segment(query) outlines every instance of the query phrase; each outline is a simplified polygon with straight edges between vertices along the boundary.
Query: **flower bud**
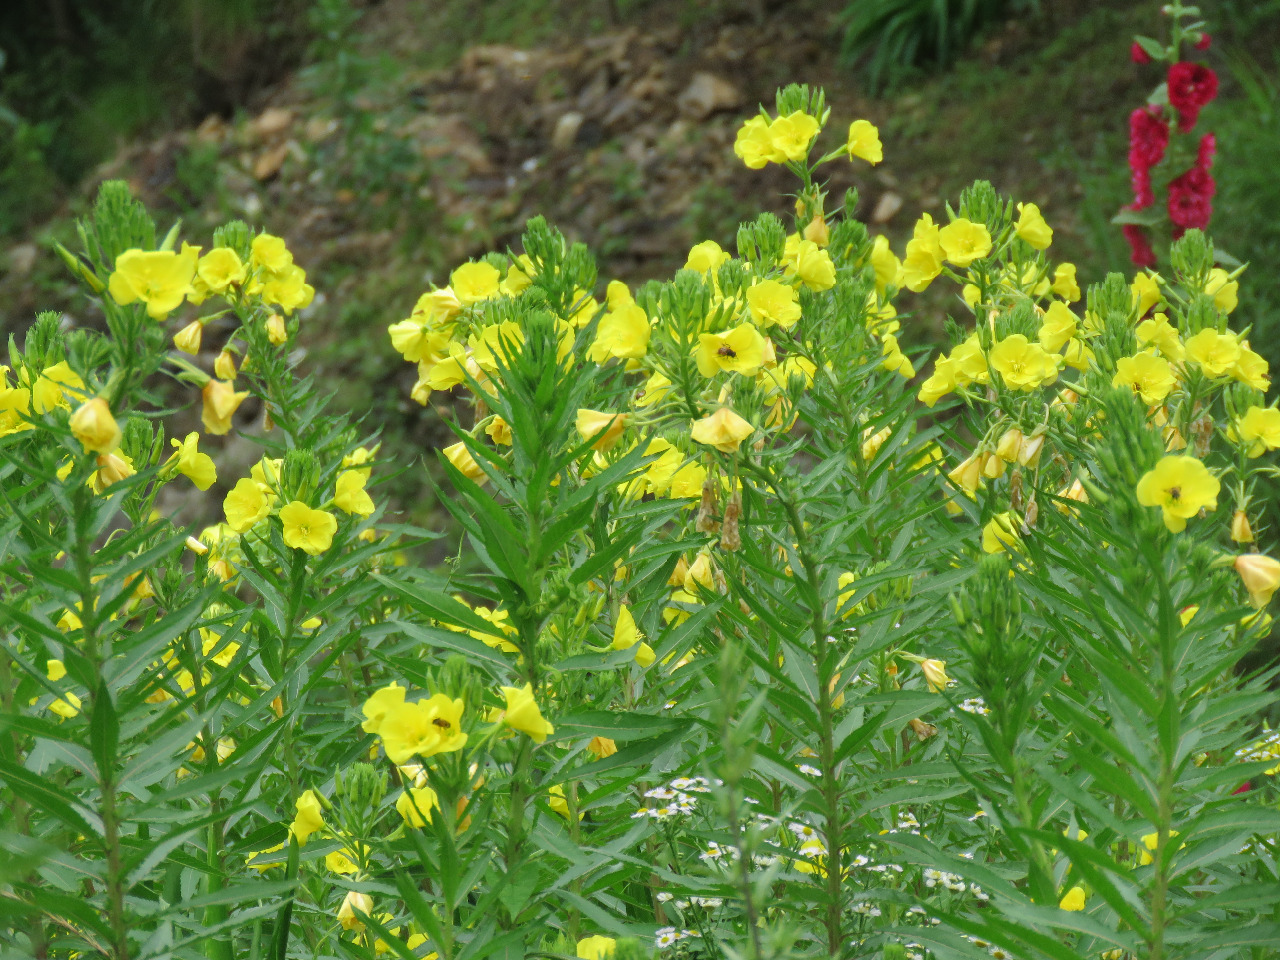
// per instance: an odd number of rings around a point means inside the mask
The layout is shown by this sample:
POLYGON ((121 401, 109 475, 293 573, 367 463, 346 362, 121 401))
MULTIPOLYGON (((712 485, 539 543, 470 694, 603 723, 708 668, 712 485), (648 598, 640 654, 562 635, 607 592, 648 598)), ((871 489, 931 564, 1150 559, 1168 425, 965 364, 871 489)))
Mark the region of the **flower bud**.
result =
POLYGON ((1024 437, 1020 429, 1015 427, 1006 431, 999 440, 996 450, 996 455, 1002 460, 1008 463, 1014 462, 1018 457, 1018 453, 1022 446, 1024 437))
POLYGON ((208 551, 208 547, 203 543, 194 537, 188 536, 185 543, 186 547, 194 553, 198 555, 205 555, 208 551))
POLYGON ((1238 543, 1251 543, 1255 538, 1246 513, 1242 510, 1236 510, 1231 521, 1231 538, 1238 543))
POLYGON ((373 910, 373 901, 369 895, 352 890, 347 893, 339 910, 337 916, 344 930, 353 930, 360 931, 364 929, 364 922, 355 914, 357 910, 366 915, 371 915, 373 910))
POLYGON ((83 446, 86 451, 102 454, 110 454, 119 447, 122 439, 122 431, 112 415, 106 400, 100 397, 95 397, 85 402, 72 414, 69 423, 72 434, 83 446))
POLYGON ((1017 455, 1017 460, 1020 465, 1034 469, 1038 466, 1041 454, 1043 450, 1045 437, 1045 433, 1035 433, 1022 439, 1017 455))
POLYGON ((945 689, 949 681, 946 671, 946 665, 945 661, 934 659, 926 659, 919 663, 930 691, 934 693, 940 693, 945 689))
POLYGON ((287 339, 287 331, 282 317, 278 314, 273 313, 268 317, 266 328, 269 342, 277 346, 285 343, 287 339))
POLYGON ((174 336, 174 346, 179 350, 190 355, 198 355, 202 340, 203 324, 196 319, 184 327, 174 336))
POLYGON ((985 453, 981 455, 982 457, 982 475, 990 479, 996 479, 1004 475, 1005 469, 1005 462, 999 455, 992 453, 985 453))
POLYGON ((136 472, 130 463, 114 453, 101 455, 97 459, 98 468, 94 480, 95 489, 100 492, 110 486, 132 475, 136 472))
POLYGON ((1280 584, 1280 562, 1263 554, 1243 554, 1236 557, 1234 567, 1241 578, 1254 606, 1258 608, 1265 607, 1280 584))
POLYGON ((823 217, 819 212, 806 226, 803 235, 805 239, 811 241, 820 247, 825 247, 829 242, 829 229, 823 217))
POLYGON ((947 474, 949 480, 957 487, 971 497, 975 494, 981 481, 981 461, 978 454, 970 456, 947 474))
POLYGON ((598 736, 594 736, 587 746, 587 750, 598 759, 603 759, 617 753, 617 747, 615 741, 609 738, 598 736))
POLYGON ((219 354, 215 360, 214 367, 214 374, 220 379, 230 381, 234 379, 236 375, 236 367, 234 357, 225 347, 219 354))

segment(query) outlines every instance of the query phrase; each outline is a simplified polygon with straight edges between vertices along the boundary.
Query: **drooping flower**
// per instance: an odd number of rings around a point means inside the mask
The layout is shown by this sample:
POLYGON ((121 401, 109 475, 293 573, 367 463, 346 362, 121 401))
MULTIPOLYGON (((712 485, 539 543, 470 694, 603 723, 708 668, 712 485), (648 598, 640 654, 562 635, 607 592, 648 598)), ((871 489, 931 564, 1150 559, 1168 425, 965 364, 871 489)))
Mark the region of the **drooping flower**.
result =
POLYGON ((836 277, 834 264, 828 252, 810 240, 793 236, 788 238, 784 251, 784 259, 785 273, 789 276, 796 276, 810 289, 816 291, 828 290, 834 286, 836 277))
POLYGON ((1170 531, 1179 532, 1185 529, 1187 519, 1195 516, 1201 509, 1216 510, 1220 481, 1197 458, 1180 455, 1169 455, 1162 458, 1153 469, 1143 475, 1136 488, 1138 502, 1144 506, 1161 508, 1165 524, 1170 531))
POLYGON ((858 157, 873 165, 880 163, 883 159, 883 150, 882 145, 877 127, 865 119, 859 119, 851 123, 848 132, 846 148, 851 158, 858 157))
POLYGON ((1267 451, 1280 449, 1280 410, 1273 407, 1262 407, 1254 405, 1250 407, 1234 427, 1234 434, 1239 440, 1248 445, 1248 456, 1256 457, 1267 451))
POLYGON ((185 440, 172 439, 171 444, 176 450, 170 460, 175 463, 177 471, 190 479, 199 490, 206 491, 216 480, 216 466, 211 457, 198 449, 199 434, 193 431, 188 434, 185 440))
POLYGON ((228 525, 235 533, 243 533, 270 513, 270 503, 259 484, 250 478, 241 478, 224 499, 223 506, 228 525))
POLYGON ((581 408, 577 412, 575 424, 577 431, 584 441, 594 439, 592 449, 603 452, 612 449, 620 439, 627 424, 627 415, 623 413, 613 413, 581 408))
POLYGON ((345 931, 364 931, 364 923, 359 914, 369 917, 373 913, 373 900, 368 894, 349 889, 337 913, 337 918, 345 931))
POLYGON ((202 392, 203 403, 202 414, 202 422, 207 432, 213 435, 226 435, 230 430, 232 417, 241 404, 249 395, 248 391, 236 392, 231 383, 211 378, 206 384, 202 392))
POLYGON ((550 735, 554 733, 554 726, 544 719, 533 694, 531 684, 527 683, 521 688, 504 686, 500 688, 506 700, 504 719, 506 725, 527 734, 536 742, 541 743, 550 735))
POLYGON ((102 454, 110 453, 119 447, 122 437, 122 431, 113 416, 106 400, 100 397, 94 397, 82 404, 70 417, 69 426, 73 436, 80 442, 86 451, 102 454))
POLYGON ((754 429, 751 424, 728 407, 722 407, 713 413, 695 422, 691 430, 691 436, 694 441, 714 447, 722 452, 731 453, 737 450, 741 442, 753 433, 754 429))
POLYGON ((357 470, 344 470, 339 473, 335 486, 334 505, 348 514, 366 517, 373 513, 375 506, 365 487, 367 473, 357 470))
POLYGON ((924 659, 920 664, 924 676, 929 690, 934 693, 940 693, 944 691, 950 681, 946 673, 946 662, 938 659, 924 659))
POLYGON ((1234 568, 1241 578, 1254 606, 1260 609, 1268 604, 1280 583, 1280 562, 1266 555, 1253 553, 1238 555, 1234 562, 1234 568))
POLYGON ((1036 203, 1017 203, 1019 217, 1015 224, 1016 234, 1036 250, 1045 250, 1051 245, 1053 232, 1051 227, 1047 224, 1036 203))
POLYGON ((299 844, 305 844, 310 835, 320 830, 324 827, 323 815, 321 803, 314 791, 308 789, 296 800, 296 812, 295 817, 290 827, 291 834, 297 839, 299 844))

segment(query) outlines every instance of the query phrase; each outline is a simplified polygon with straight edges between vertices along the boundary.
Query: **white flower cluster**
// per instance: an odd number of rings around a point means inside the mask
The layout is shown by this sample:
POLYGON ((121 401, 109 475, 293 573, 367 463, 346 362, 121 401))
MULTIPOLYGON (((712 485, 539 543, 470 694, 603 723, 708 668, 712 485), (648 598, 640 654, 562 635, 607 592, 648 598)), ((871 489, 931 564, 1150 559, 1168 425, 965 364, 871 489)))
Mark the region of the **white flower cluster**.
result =
POLYGON ((684 938, 701 936, 697 931, 685 929, 681 931, 674 927, 664 927, 657 930, 655 936, 655 946, 661 949, 666 949, 684 938))
POLYGON ((646 791, 644 795, 646 799, 660 801, 660 805, 639 807, 631 816, 632 819, 650 819, 664 821, 680 816, 690 815, 696 811, 697 798, 691 794, 703 794, 711 792, 711 782, 702 777, 679 777, 666 786, 656 787, 646 791))
POLYGON ((929 888, 944 887, 950 891, 964 893, 967 888, 965 880, 961 876, 931 868, 926 868, 923 872, 925 886, 929 888))
POLYGON ((1236 750, 1234 755, 1236 759, 1244 762, 1263 761, 1277 761, 1277 766, 1264 771, 1271 776, 1280 772, 1280 730, 1270 732, 1262 738, 1247 746, 1236 750))
POLYGON ((972 714, 983 715, 987 715, 991 712, 981 697, 976 697, 967 699, 958 704, 958 708, 963 711, 972 714))

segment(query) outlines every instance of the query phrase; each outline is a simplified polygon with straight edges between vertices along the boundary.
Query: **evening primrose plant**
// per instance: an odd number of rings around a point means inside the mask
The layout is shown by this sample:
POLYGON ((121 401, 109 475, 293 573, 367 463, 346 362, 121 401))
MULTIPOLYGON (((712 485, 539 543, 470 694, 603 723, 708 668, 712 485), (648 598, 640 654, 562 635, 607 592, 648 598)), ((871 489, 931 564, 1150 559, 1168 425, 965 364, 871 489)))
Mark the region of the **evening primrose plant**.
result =
POLYGON ((292 350, 313 292, 283 239, 228 223, 199 247, 156 228, 120 184, 107 184, 66 262, 103 310, 106 332, 70 331, 43 315, 11 353, 0 394, 4 641, 0 685, 6 948, 19 955, 481 958, 1269 957, 1278 942, 1274 734, 1256 725, 1270 679, 1240 666, 1267 627, 1280 564, 1267 555, 1257 492, 1280 438, 1266 367, 1232 323, 1241 279, 1217 266, 1211 240, 1192 229, 1173 246, 1172 270, 1082 285, 1072 265, 1051 260, 1053 229, 1037 207, 976 183, 937 219, 923 215, 902 251, 855 219, 856 192, 831 202, 822 178, 830 163, 878 164, 886 149, 867 120, 836 128, 822 91, 794 85, 742 126, 734 151, 749 169, 783 164, 797 176, 794 219, 764 214, 740 226, 733 243, 699 242, 674 277, 634 287, 600 275, 590 251, 534 217, 516 247, 461 264, 386 329, 392 348, 417 371, 410 398, 448 410, 454 438, 422 463, 379 444, 377 430, 333 411, 292 350), (390 521, 377 479, 411 469, 452 516, 453 559, 421 567, 413 548, 435 535, 390 521), (935 357, 912 356, 896 339, 917 292, 953 284, 948 347, 935 357), (159 512, 177 490, 206 509, 207 527, 187 529, 159 512), (164 432, 170 410, 198 394, 202 431, 164 432), (259 450, 237 467, 212 438, 230 434, 259 450))

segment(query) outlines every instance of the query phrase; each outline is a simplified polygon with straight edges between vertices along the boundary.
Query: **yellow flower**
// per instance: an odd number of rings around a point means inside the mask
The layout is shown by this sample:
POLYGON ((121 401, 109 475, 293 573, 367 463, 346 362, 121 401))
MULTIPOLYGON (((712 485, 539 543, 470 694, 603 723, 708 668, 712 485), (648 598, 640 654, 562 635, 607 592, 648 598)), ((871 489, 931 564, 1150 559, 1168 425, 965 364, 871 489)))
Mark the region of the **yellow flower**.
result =
POLYGON ((177 451, 170 459, 175 462, 177 471, 190 479, 199 490, 206 491, 216 480, 216 467, 212 458, 198 450, 199 433, 191 431, 183 441, 173 438, 170 443, 177 451))
POLYGON ((347 848, 342 849, 328 853, 325 858, 326 867, 333 872, 341 875, 354 874, 360 869, 355 854, 347 848))
POLYGON ((876 278, 876 293, 881 296, 889 286, 896 286, 900 281, 900 276, 903 268, 901 262, 892 251, 887 237, 878 234, 874 239, 869 259, 876 278))
POLYGON ((649 645, 643 641, 644 635, 638 630, 633 617, 627 605, 623 604, 620 608, 614 631, 612 642, 612 648, 616 650, 627 650, 638 644, 635 655, 636 662, 643 668, 647 668, 654 662, 655 654, 649 645))
POLYGON ((895 372, 907 379, 915 376, 915 369, 909 358, 902 353, 899 347, 897 339, 894 335, 888 334, 883 339, 882 350, 883 358, 880 366, 887 370, 895 372))
POLYGON ((183 327, 173 338, 175 348, 190 355, 197 355, 200 349, 202 340, 203 324, 200 320, 195 320, 183 327))
POLYGON ((251 265, 271 273, 283 272, 293 265, 293 258, 282 238, 266 233, 262 233, 255 237, 251 244, 251 265))
POLYGON ((1243 554, 1235 557, 1234 568, 1240 576, 1254 606, 1260 609, 1267 605, 1280 583, 1280 562, 1263 554, 1243 554))
POLYGON ((652 327, 643 309, 632 301, 610 309, 601 320, 597 328, 595 340, 588 352, 588 358, 597 363, 603 363, 611 358, 628 359, 639 359, 646 355, 651 334, 652 327))
POLYGON ((414 829, 420 829, 427 823, 432 822, 431 810, 439 806, 437 793, 430 786, 410 787, 402 792, 396 803, 396 808, 406 823, 414 829))
POLYGON ((1232 313, 1238 304, 1238 282, 1231 280, 1227 271, 1221 268, 1213 268, 1210 272, 1204 292, 1212 298, 1217 309, 1226 315, 1232 313))
POLYGON ((212 249, 199 260, 196 271, 199 279, 212 294, 223 294, 230 286, 244 283, 247 273, 246 267, 235 250, 227 247, 217 247, 212 249))
POLYGON ((406 763, 416 755, 425 758, 438 754, 460 750, 467 743, 468 735, 460 729, 464 704, 461 699, 451 699, 443 694, 438 693, 426 699, 389 705, 378 723, 378 734, 382 739, 387 757, 397 765, 406 763))
POLYGON ((780 116, 770 123, 768 129, 768 136, 776 154, 780 154, 783 161, 798 162, 807 156, 810 146, 820 129, 818 121, 813 117, 801 111, 796 111, 784 117, 780 116))
POLYGON ((599 935, 594 935, 583 939, 578 942, 576 955, 579 960, 605 960, 615 955, 616 941, 612 938, 599 935))
POLYGON ((612 449, 619 442, 627 422, 627 415, 610 413, 584 408, 580 408, 577 412, 575 424, 577 430, 584 441, 595 438, 591 448, 602 452, 612 449))
POLYGON ((324 825, 321 803, 317 795, 311 790, 307 790, 296 800, 296 815, 290 827, 290 832, 298 841, 300 845, 305 844, 310 835, 322 829, 324 825))
POLYGON ((713 240, 706 240, 694 245, 690 250, 684 269, 692 270, 699 273, 714 272, 718 270, 721 265, 731 259, 730 254, 726 252, 713 240))
POLYGON ((1240 356, 1229 372, 1235 379, 1260 392, 1266 392, 1270 386, 1268 361, 1260 355, 1250 349, 1247 342, 1241 342, 1240 347, 1240 356))
POLYGON ((363 931, 365 925, 356 912, 368 916, 373 913, 373 901, 369 895, 352 890, 349 890, 346 895, 336 915, 345 931, 363 931))
POLYGON ((762 116, 757 115, 746 121, 738 130, 734 146, 734 152, 749 169, 761 169, 771 162, 782 162, 783 158, 774 146, 770 133, 769 122, 762 116))
POLYGON ((543 718, 533 694, 531 684, 527 683, 521 688, 504 686, 500 688, 506 700, 504 719, 505 724, 528 735, 536 742, 541 743, 550 735, 554 733, 554 727, 543 718))
POLYGON ((464 306, 495 297, 499 294, 501 275, 497 268, 486 262, 470 262, 460 266, 453 271, 450 278, 450 286, 459 303, 464 306))
POLYGON ((691 462, 680 468, 673 476, 666 495, 671 499, 683 499, 700 497, 703 486, 707 478, 707 470, 701 463, 691 462))
POLYGON ((273 862, 257 863, 256 859, 261 856, 282 851, 284 844, 282 843, 260 851, 253 851, 248 854, 246 858, 246 866, 257 871, 261 874, 267 870, 285 866, 282 862, 277 861, 273 862))
POLYGON ((375 506, 365 487, 367 475, 357 470, 344 470, 339 473, 335 487, 334 505, 346 513, 366 517, 373 513, 375 506))
POLYGON ((1065 911, 1078 912, 1083 911, 1086 900, 1086 896, 1083 888, 1079 886, 1072 886, 1062 898, 1059 905, 1060 909, 1065 911))
POLYGON ((1020 215, 1015 225, 1015 230, 1018 236, 1036 250, 1045 250, 1051 245, 1053 232, 1044 219, 1037 205, 1033 203, 1020 203, 1016 204, 1020 215))
POLYGON ((1076 277, 1077 271, 1075 265, 1070 263, 1062 263, 1055 270, 1051 291, 1069 302, 1074 302, 1080 299, 1081 293, 1076 277))
POLYGON ((604 759, 617 753, 617 744, 611 739, 606 737, 594 736, 587 746, 587 750, 591 753, 598 759, 604 759))
POLYGON ((70 417, 69 426, 73 435, 82 445, 86 451, 107 454, 118 448, 122 438, 122 431, 112 415, 106 400, 100 397, 95 397, 82 404, 70 417))
POLYGON ((794 287, 774 279, 765 279, 752 284, 746 292, 746 299, 752 320, 763 328, 776 324, 785 329, 790 329, 801 316, 801 310, 794 287))
MULTIPOLYGON (((570 816, 570 808, 562 786, 558 785, 552 785, 548 791, 549 796, 548 800, 548 804, 552 811, 563 817, 567 820, 570 816)), ((579 820, 583 819, 584 814, 579 811, 578 818, 579 820)))
POLYGON ((1245 511, 1237 509, 1233 515, 1230 528, 1230 534, 1234 542, 1241 543, 1248 543, 1254 541, 1255 537, 1245 511))
POLYGON ((877 127, 865 119, 852 121, 849 128, 846 147, 851 159, 857 157, 862 159, 873 165, 880 163, 883 159, 883 150, 877 127))
POLYGON ((1046 351, 1059 352, 1066 343, 1076 336, 1078 324, 1076 315, 1062 302, 1054 301, 1049 306, 1044 315, 1038 338, 1041 345, 1046 351))
POLYGON ((118 448, 110 454, 99 455, 96 460, 98 468, 91 477, 89 482, 96 492, 100 492, 114 484, 136 474, 132 460, 118 448))
POLYGON ((992 240, 985 225, 975 223, 960 217, 938 231, 938 240, 947 261, 958 267, 967 267, 975 260, 984 258, 990 254, 992 247, 992 240))
POLYGON ((223 506, 229 527, 236 533, 244 533, 270 512, 270 505, 259 484, 250 478, 241 478, 224 499, 223 506))
POLYGON ((179 306, 191 288, 191 283, 195 273, 198 249, 184 244, 182 253, 169 250, 149 251, 134 249, 123 252, 117 259, 115 269, 108 280, 108 290, 116 303, 123 306, 139 301, 145 304, 148 315, 154 319, 162 319, 179 306))
POLYGON ((946 673, 946 665, 945 661, 934 659, 924 659, 920 664, 923 673, 929 690, 933 693, 940 693, 944 691, 950 681, 946 673))
POLYGON ((764 363, 765 339, 751 323, 744 323, 724 333, 704 333, 699 336, 699 342, 693 353, 700 373, 705 377, 712 377, 723 371, 735 372, 745 376, 754 376, 764 363))
POLYGON ((741 442, 752 434, 754 429, 750 423, 727 407, 722 407, 713 413, 697 421, 692 425, 691 436, 694 441, 714 447, 722 452, 731 453, 737 450, 741 442))
POLYGON ((1280 410, 1273 407, 1260 407, 1255 405, 1250 407, 1235 426, 1234 433, 1236 438, 1248 445, 1248 456, 1257 457, 1264 452, 1280 448, 1280 410))
POLYGON ((36 414, 44 414, 58 407, 69 409, 71 399, 77 398, 83 395, 85 386, 83 381, 64 360, 45 368, 30 389, 30 405, 36 414))
POLYGON ((1011 547, 1017 547, 1020 542, 1017 522, 1011 512, 1006 512, 995 515, 983 528, 982 544, 984 552, 992 554, 1006 551, 1011 547))
POLYGON ((1117 370, 1112 382, 1114 386, 1127 386, 1139 394, 1144 402, 1149 405, 1161 403, 1169 394, 1177 382, 1172 369, 1167 361, 1149 352, 1143 352, 1131 357, 1122 357, 1117 362, 1117 370))
POLYGON ((785 275, 798 277, 806 286, 815 291, 821 291, 829 289, 835 285, 835 268, 829 254, 812 241, 793 236, 788 238, 784 252, 785 275))
POLYGON ((1147 507, 1159 506, 1162 510, 1164 522, 1170 531, 1179 532, 1185 529, 1186 520, 1196 515, 1202 509, 1215 510, 1221 484, 1198 459, 1193 457, 1178 455, 1167 455, 1139 480, 1136 490, 1138 502, 1147 507))
POLYGON ((404 704, 405 689, 393 681, 389 686, 380 689, 370 696, 362 706, 362 712, 366 718, 362 725, 362 730, 367 733, 379 734, 382 721, 389 711, 404 704))
POLYGON ((922 292, 942 272, 944 252, 940 242, 940 229, 926 212, 915 225, 912 240, 907 243, 906 255, 902 263, 902 279, 907 288, 914 292, 922 292))
POLYGON ((1164 357, 1173 362, 1179 362, 1184 358, 1185 350, 1177 330, 1170 322, 1168 316, 1163 313, 1158 313, 1144 320, 1137 327, 1135 332, 1139 346, 1154 345, 1164 357))
POLYGON ((443 449, 443 454, 452 466, 466 477, 478 483, 483 484, 487 482, 488 476, 475 460, 464 442, 460 441, 443 449))
POLYGON ((313 557, 331 548, 333 536, 337 529, 337 520, 333 515, 323 510, 314 509, 299 501, 292 501, 281 509, 279 514, 283 529, 283 538, 286 545, 292 548, 301 549, 313 557))
POLYGON ((236 392, 231 383, 211 378, 206 384, 202 392, 203 405, 202 414, 202 422, 207 432, 213 435, 224 435, 230 431, 232 417, 241 404, 249 395, 248 391, 236 392))
POLYGON ((1157 279, 1152 275, 1145 273, 1138 273, 1130 286, 1133 306, 1136 310, 1138 317, 1142 317, 1163 298, 1157 279))
POLYGON ((1057 366, 1052 357, 1038 344, 1031 343, 1022 334, 1014 334, 994 345, 989 358, 990 367, 1000 373, 1007 387, 1017 390, 1030 390, 1057 380, 1057 366))
MULTIPOLYGON (((83 703, 74 693, 65 692, 65 699, 58 699, 49 704, 48 709, 53 713, 64 719, 69 719, 77 716, 83 703)), ((47 678, 52 682, 58 682, 66 676, 66 669, 62 661, 50 658, 46 663, 47 678)))
MULTIPOLYGON (((1152 833, 1144 835, 1141 839, 1145 849, 1139 850, 1140 856, 1140 865, 1148 865, 1152 863, 1153 859, 1151 855, 1158 847, 1158 833, 1152 833)), ((1170 838, 1177 837, 1180 833, 1174 829, 1169 832, 1170 838)))
POLYGON ((1185 344, 1186 358, 1190 361, 1199 364, 1205 375, 1212 378, 1221 377, 1229 374, 1241 357, 1241 346, 1233 333, 1219 333, 1211 328, 1206 328, 1188 339, 1185 344))

